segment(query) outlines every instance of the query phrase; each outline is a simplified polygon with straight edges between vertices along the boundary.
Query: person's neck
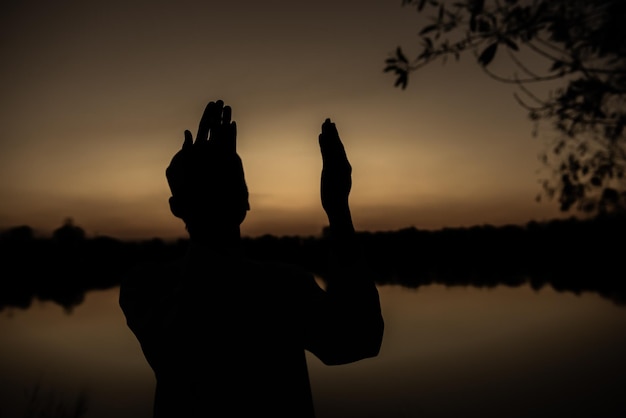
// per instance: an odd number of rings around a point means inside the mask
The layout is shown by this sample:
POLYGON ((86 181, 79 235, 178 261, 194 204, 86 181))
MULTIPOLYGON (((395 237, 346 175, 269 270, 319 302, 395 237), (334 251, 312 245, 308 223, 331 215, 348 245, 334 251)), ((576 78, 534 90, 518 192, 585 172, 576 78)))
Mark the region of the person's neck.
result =
POLYGON ((229 256, 233 256, 240 255, 241 251, 241 236, 239 226, 227 228, 223 226, 209 228, 195 229, 189 230, 191 248, 207 249, 214 253, 229 256))

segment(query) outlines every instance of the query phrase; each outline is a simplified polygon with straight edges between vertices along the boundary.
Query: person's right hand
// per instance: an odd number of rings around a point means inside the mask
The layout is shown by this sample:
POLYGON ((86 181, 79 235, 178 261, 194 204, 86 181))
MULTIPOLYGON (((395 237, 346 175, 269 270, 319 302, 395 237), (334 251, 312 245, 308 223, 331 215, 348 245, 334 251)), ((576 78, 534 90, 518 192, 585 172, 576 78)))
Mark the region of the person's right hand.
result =
POLYGON ((220 153, 225 154, 224 150, 229 150, 236 154, 236 123, 231 121, 232 111, 230 106, 225 106, 222 100, 208 102, 200 121, 195 142, 190 131, 185 129, 182 149, 175 154, 166 170, 166 175, 171 188, 176 195, 179 190, 192 188, 192 183, 207 181, 203 176, 189 174, 191 171, 214 164, 216 159, 214 156, 220 153))
POLYGON ((352 168, 349 162, 344 148, 335 125, 330 119, 326 119, 321 128, 321 133, 319 136, 319 143, 323 162, 323 166, 321 176, 321 197, 322 205, 332 223, 333 219, 342 219, 344 214, 349 216, 349 206, 348 199, 352 184, 351 177, 352 168))

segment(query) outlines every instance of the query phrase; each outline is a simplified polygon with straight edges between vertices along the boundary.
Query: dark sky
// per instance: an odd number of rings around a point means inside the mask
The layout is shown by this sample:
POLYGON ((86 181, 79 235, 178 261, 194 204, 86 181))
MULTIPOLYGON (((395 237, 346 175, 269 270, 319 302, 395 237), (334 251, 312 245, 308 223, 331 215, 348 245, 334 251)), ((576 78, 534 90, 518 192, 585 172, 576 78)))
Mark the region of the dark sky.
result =
POLYGON ((321 166, 317 137, 325 117, 336 122, 353 167, 352 209, 357 230, 385 230, 413 226, 427 229, 461 225, 519 223, 558 216, 555 203, 536 203, 533 198, 540 191, 537 155, 546 141, 531 135, 533 126, 514 99, 512 88, 489 79, 467 55, 459 63, 435 64, 414 75, 405 91, 393 87, 394 76, 382 72, 386 56, 400 44, 411 52, 418 28, 418 15, 399 0, 290 2, 280 1, 59 1, 4 2, 1 22, 0 111, 0 227, 28 224, 40 231, 50 231, 70 216, 89 233, 123 237, 184 236, 183 224, 169 213, 165 168, 182 143, 185 128, 194 131, 207 101, 221 99, 231 106, 238 125, 238 144, 251 194, 251 211, 241 230, 245 234, 318 234, 326 221, 319 200, 319 174, 321 166))

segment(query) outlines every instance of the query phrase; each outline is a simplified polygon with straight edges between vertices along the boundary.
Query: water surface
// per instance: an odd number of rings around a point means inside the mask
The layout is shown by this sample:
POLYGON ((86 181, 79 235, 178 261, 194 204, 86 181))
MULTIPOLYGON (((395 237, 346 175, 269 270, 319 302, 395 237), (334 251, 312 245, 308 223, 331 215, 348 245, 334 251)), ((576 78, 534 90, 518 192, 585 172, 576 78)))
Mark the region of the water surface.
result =
MULTIPOLYGON (((626 308, 592 293, 559 293, 549 287, 536 291, 527 286, 486 288, 433 285, 411 289, 400 286, 379 286, 386 326, 384 342, 379 357, 343 366, 325 366, 312 356, 308 356, 318 418, 483 417, 626 417, 626 308)), ((22 418, 29 403, 28 394, 38 383, 43 391, 36 397, 39 403, 64 401, 70 403, 83 391, 87 398, 87 418, 150 418, 154 378, 117 304, 119 288, 88 292, 85 301, 69 314, 52 302, 35 303, 28 310, 6 309, 0 313, 0 417, 22 418)))

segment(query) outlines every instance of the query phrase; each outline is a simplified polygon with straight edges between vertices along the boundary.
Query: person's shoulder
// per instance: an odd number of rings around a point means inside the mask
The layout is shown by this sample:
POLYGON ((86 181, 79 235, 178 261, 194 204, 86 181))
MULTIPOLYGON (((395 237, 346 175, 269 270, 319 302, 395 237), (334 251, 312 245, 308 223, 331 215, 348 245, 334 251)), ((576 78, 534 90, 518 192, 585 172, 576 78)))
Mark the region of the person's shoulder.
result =
POLYGON ((144 261, 135 263, 126 273, 122 280, 122 285, 141 285, 149 283, 153 285, 158 284, 164 284, 178 277, 183 268, 184 262, 182 258, 176 259, 160 261, 144 261))

